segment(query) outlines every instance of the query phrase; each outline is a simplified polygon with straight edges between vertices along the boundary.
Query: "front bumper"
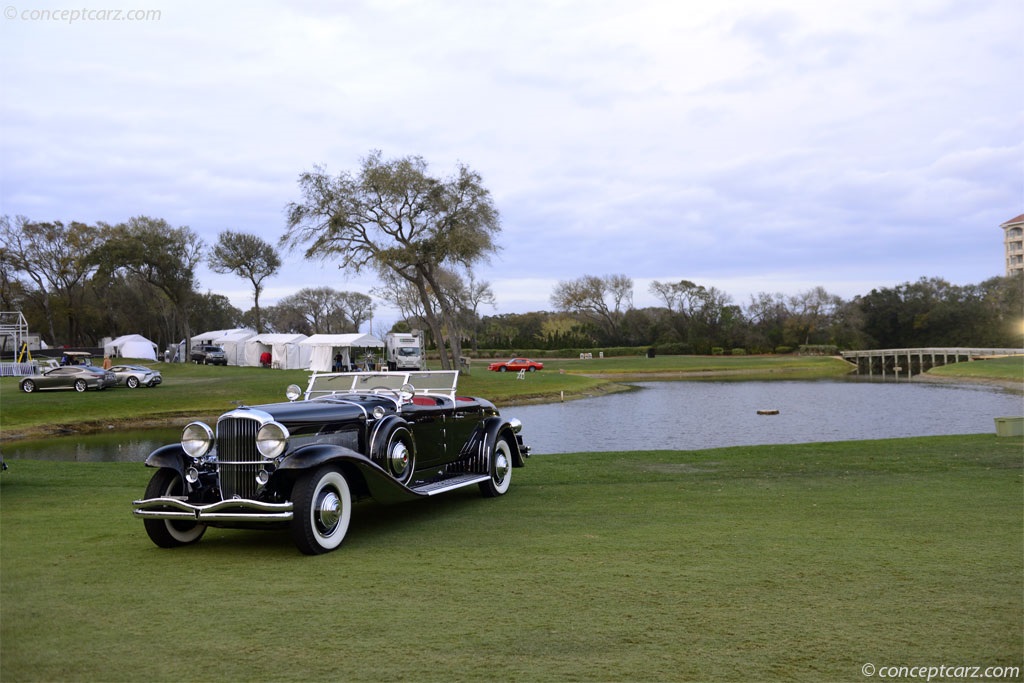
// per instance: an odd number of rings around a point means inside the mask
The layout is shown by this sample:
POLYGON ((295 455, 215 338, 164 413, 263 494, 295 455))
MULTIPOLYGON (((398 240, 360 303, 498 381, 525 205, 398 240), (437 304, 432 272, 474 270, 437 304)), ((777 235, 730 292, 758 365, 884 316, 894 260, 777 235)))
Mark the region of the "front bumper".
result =
POLYGON ((188 521, 203 523, 277 523, 290 521, 293 517, 293 506, 291 502, 283 503, 269 503, 246 499, 231 499, 203 505, 196 505, 176 497, 159 497, 133 501, 133 514, 142 518, 188 521))

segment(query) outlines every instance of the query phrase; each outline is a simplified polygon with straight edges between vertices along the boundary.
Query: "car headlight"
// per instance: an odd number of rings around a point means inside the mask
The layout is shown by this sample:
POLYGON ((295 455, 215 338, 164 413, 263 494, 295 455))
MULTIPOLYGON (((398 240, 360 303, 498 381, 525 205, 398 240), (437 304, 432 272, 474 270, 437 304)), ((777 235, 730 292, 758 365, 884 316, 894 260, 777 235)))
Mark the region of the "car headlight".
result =
POLYGON ((286 427, 276 422, 269 422, 261 427, 256 437, 256 443, 259 453, 266 459, 273 459, 284 453, 287 447, 287 441, 290 435, 286 427))
POLYGON ((201 458, 208 453, 214 442, 214 434, 212 429, 207 425, 201 422, 191 422, 184 428, 181 439, 181 444, 184 451, 191 457, 195 459, 201 458))

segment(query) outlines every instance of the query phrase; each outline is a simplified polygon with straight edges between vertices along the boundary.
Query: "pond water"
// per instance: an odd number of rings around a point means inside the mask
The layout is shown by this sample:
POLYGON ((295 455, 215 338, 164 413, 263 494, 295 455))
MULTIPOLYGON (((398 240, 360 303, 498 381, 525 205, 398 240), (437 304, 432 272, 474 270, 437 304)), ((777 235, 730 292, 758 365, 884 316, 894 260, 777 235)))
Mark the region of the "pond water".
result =
POLYGON ((515 407, 502 410, 503 414, 518 418, 524 423, 523 436, 535 454, 617 450, 700 449, 729 446, 891 438, 950 434, 995 433, 994 417, 1019 416, 1024 412, 1021 395, 989 386, 916 383, 884 383, 848 381, 637 382, 638 391, 555 404, 515 407), (759 415, 758 410, 778 410, 776 415, 759 415))
MULTIPOLYGON (((1024 414, 1021 395, 1001 389, 980 385, 830 381, 707 381, 634 383, 638 390, 567 402, 504 408, 501 414, 522 420, 524 439, 535 455, 590 451, 675 449, 688 450, 728 446, 890 438, 953 434, 994 433, 994 418, 1024 414), (778 410, 776 415, 759 415, 758 410, 778 410)), ((180 429, 175 428, 57 438, 10 443, 3 447, 4 459, 35 459, 92 462, 141 462, 158 446, 179 441, 180 429)))

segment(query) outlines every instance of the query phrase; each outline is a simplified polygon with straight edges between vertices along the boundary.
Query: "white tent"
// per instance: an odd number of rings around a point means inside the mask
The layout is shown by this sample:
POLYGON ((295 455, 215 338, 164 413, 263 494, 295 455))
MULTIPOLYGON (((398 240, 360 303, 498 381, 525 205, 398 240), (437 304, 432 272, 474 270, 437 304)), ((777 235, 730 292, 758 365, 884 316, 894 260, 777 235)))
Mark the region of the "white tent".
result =
POLYGON ((340 356, 340 362, 343 367, 348 368, 354 363, 350 352, 352 348, 383 348, 384 342, 369 334, 351 333, 353 334, 315 334, 300 342, 298 346, 307 346, 312 348, 312 352, 309 369, 316 371, 329 371, 333 369, 335 356, 340 356))
MULTIPOLYGON (((247 331, 251 334, 256 333, 252 330, 247 330, 244 328, 234 328, 230 329, 218 330, 204 332, 191 337, 189 341, 192 349, 202 345, 212 345, 216 344, 215 340, 228 334, 243 331, 247 331)), ((185 342, 183 339, 179 344, 177 355, 177 359, 181 362, 187 362, 189 359, 185 357, 185 342)))
POLYGON ((234 333, 247 332, 251 335, 255 334, 255 331, 247 328, 232 328, 230 329, 210 331, 195 335, 190 338, 192 346, 203 344, 216 344, 215 340, 226 335, 234 333))
POLYGON ((308 369, 313 349, 309 346, 300 346, 300 342, 306 339, 306 335, 285 333, 263 333, 250 338, 245 341, 245 365, 256 366, 260 364, 260 356, 264 353, 270 353, 273 367, 284 369, 308 369))
POLYGON ((116 357, 156 360, 157 344, 138 334, 120 336, 104 345, 104 354, 111 357, 116 357))
POLYGON ((224 350, 228 365, 245 365, 245 342, 249 339, 256 335, 255 331, 250 329, 234 329, 226 332, 213 340, 213 344, 220 346, 224 350))

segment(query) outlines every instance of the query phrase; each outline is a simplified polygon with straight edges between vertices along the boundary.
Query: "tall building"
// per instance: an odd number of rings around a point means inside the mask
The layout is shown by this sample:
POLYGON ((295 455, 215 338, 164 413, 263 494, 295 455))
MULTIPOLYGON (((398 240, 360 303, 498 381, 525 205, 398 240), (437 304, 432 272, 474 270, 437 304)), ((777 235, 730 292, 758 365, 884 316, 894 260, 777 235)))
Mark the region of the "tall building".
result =
POLYGON ((1024 213, 1004 223, 1000 226, 1004 231, 1005 235, 1004 239, 1006 260, 1006 276, 1019 272, 1024 272, 1024 213))

